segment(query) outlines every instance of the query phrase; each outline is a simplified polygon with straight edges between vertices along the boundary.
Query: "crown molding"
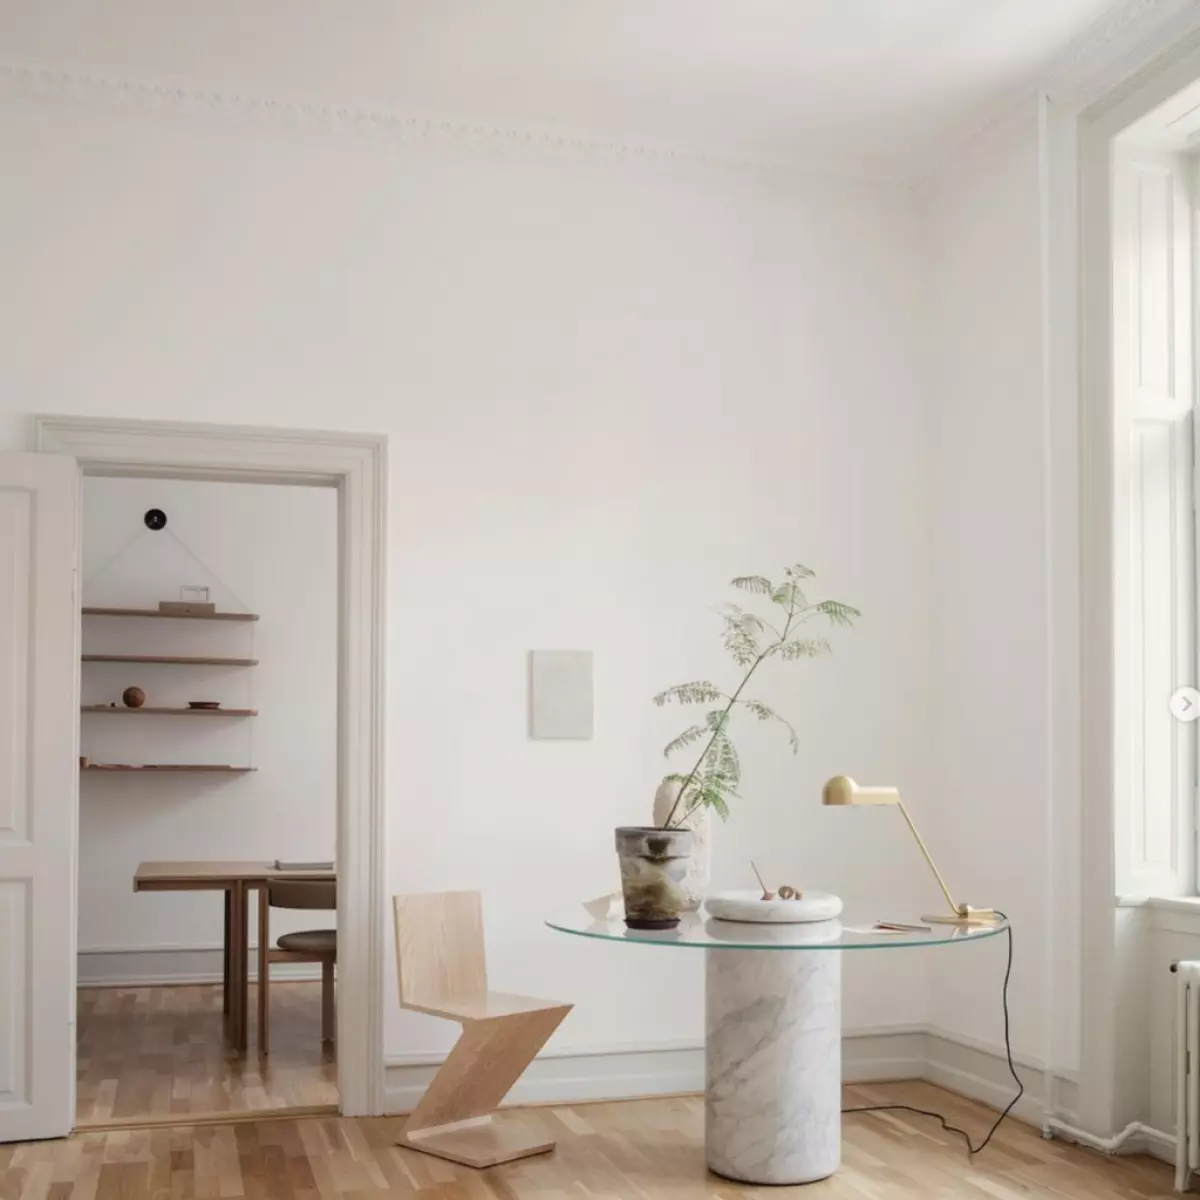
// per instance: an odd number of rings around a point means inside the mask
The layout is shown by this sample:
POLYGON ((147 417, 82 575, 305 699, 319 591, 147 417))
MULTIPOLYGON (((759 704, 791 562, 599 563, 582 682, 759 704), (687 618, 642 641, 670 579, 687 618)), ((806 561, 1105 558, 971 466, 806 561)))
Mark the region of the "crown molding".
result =
POLYGON ((1200 0, 1126 0, 1096 20, 1043 70, 1037 82, 1053 102, 1064 107, 1083 109, 1094 103, 1181 40, 1200 28, 1200 0))
POLYGON ((1056 104, 1080 110, 1097 101, 1177 42, 1200 29, 1200 0, 1124 0, 1097 19, 1050 62, 1044 64, 992 105, 970 112, 923 152, 883 160, 851 155, 776 155, 730 147, 697 146, 634 138, 615 138, 582 131, 408 111, 381 104, 336 101, 307 95, 286 95, 184 81, 125 76, 75 64, 0 61, 0 103, 215 122, 226 127, 338 137, 455 152, 496 155, 580 166, 620 167, 779 186, 818 182, 876 190, 882 185, 922 190, 949 160, 968 155, 974 143, 984 143, 1041 91, 1056 104))
POLYGON ((380 104, 339 102, 316 98, 123 76, 58 64, 0 60, 0 103, 48 109, 81 108, 89 112, 213 121, 247 130, 284 131, 398 145, 564 163, 633 168, 778 185, 819 181, 842 186, 863 186, 876 194, 880 184, 905 184, 892 163, 848 156, 822 160, 819 156, 790 157, 637 139, 610 138, 566 129, 485 121, 410 111, 380 104))

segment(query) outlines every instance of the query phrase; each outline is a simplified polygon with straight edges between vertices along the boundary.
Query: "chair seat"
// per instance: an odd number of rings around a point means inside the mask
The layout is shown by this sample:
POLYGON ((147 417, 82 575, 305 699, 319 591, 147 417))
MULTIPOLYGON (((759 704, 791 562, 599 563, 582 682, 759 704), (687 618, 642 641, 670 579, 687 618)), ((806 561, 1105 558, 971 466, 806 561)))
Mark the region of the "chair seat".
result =
POLYGON ((294 932, 282 935, 278 939, 277 944, 280 949, 300 953, 330 955, 336 954, 337 942, 337 930, 313 930, 294 932))
POLYGON ((427 1002, 409 1002, 406 1007, 433 1015, 455 1019, 484 1020, 499 1017, 552 1010, 560 1008, 568 1009, 572 1006, 562 1002, 506 993, 490 992, 483 996, 446 999, 431 999, 427 1002))

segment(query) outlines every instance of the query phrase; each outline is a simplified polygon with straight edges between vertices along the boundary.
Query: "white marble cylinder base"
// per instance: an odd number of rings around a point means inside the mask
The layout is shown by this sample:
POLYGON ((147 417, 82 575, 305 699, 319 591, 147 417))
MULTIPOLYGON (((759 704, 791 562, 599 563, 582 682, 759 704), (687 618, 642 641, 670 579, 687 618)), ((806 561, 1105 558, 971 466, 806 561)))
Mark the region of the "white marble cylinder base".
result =
POLYGON ((840 954, 836 951, 716 949, 707 952, 706 1007, 706 1138, 708 1165, 715 1172, 735 1180, 761 1184, 796 1184, 827 1178, 839 1167, 841 1142, 841 1075, 840 954))

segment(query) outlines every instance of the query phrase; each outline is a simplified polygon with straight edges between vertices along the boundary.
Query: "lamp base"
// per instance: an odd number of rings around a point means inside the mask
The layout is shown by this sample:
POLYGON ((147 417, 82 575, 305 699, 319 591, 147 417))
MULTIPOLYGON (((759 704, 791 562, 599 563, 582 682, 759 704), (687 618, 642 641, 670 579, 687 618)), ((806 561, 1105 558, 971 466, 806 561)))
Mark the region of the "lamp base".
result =
POLYGON ((968 926, 973 925, 989 925, 998 923, 1002 919, 994 909, 974 908, 968 905, 962 905, 958 912, 946 913, 922 916, 921 921, 932 924, 942 924, 968 926))

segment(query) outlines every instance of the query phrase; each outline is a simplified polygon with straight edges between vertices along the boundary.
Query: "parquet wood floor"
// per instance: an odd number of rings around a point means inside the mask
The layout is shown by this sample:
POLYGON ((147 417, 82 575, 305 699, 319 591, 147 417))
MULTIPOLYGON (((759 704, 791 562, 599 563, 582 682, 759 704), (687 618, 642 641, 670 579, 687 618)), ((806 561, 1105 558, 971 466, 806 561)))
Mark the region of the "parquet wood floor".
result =
MULTIPOLYGON (((798 1188, 752 1188, 708 1176, 703 1151, 703 1104, 697 1097, 516 1110, 505 1114, 559 1140, 555 1153, 477 1173, 394 1145, 402 1118, 356 1119, 326 1118, 263 1120, 238 1124, 81 1134, 66 1140, 0 1148, 0 1200, 178 1200, 243 1197, 247 1200, 369 1200, 397 1196, 436 1200, 716 1200, 794 1196, 810 1200, 1168 1200, 1173 1174, 1166 1165, 1147 1158, 1111 1158, 1058 1142, 1045 1142, 1034 1128, 1007 1122, 985 1154, 969 1161, 960 1143, 931 1122, 899 1113, 846 1117, 843 1169, 830 1180, 798 1188)), ((938 1109, 977 1133, 986 1128, 994 1114, 928 1084, 912 1083, 847 1088, 847 1103, 904 1101, 938 1109)))
POLYGON ((77 1121, 82 1126, 127 1118, 255 1111, 337 1104, 336 1066, 330 1048, 321 1046, 320 983, 272 982, 271 1054, 265 1065, 257 1058, 252 1028, 250 1054, 242 1060, 231 1055, 224 1039, 221 991, 219 985, 130 988, 83 988, 78 995, 77 1121))

